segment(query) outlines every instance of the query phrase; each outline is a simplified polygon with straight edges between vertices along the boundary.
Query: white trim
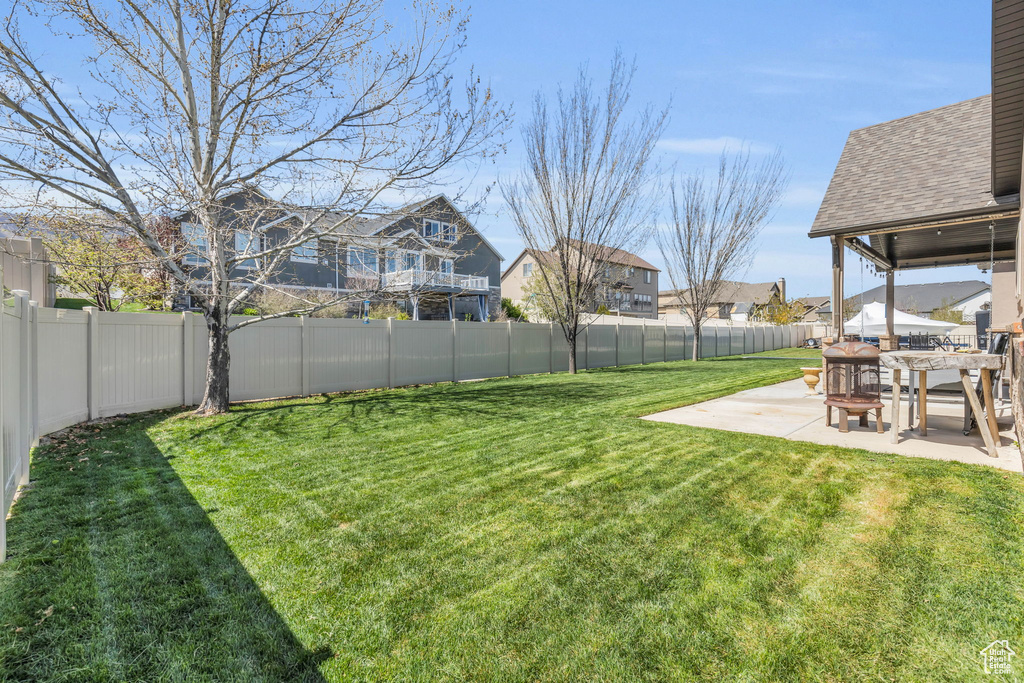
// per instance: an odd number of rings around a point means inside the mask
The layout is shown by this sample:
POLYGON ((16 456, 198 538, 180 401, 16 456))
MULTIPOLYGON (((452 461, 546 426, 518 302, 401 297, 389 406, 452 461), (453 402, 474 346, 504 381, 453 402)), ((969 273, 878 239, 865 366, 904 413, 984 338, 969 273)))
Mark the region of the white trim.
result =
POLYGON ((296 213, 292 212, 280 218, 256 227, 255 230, 262 233, 266 232, 268 229, 293 218, 300 219, 302 218, 296 213))

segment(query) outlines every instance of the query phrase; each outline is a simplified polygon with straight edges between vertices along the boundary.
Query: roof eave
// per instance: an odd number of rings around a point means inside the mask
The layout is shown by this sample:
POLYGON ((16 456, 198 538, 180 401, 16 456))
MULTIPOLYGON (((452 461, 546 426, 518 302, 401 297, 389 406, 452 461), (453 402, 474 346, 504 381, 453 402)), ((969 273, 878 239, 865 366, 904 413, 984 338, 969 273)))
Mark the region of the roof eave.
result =
POLYGON ((1006 214, 1012 214, 1020 209, 1019 195, 1013 195, 997 199, 994 205, 909 219, 903 219, 865 224, 843 226, 816 230, 812 228, 807 234, 811 238, 840 235, 852 236, 903 229, 926 228, 936 223, 963 220, 982 220, 990 216, 995 217, 1007 217, 1006 214))

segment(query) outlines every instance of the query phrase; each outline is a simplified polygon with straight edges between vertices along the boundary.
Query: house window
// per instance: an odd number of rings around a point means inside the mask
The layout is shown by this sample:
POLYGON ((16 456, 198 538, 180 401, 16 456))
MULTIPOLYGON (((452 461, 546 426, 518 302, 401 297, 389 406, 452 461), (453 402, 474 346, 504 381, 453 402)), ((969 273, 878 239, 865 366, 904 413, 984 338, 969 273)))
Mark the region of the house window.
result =
POLYGON ((190 223, 181 223, 181 232, 185 242, 185 252, 183 258, 183 263, 193 265, 203 265, 209 262, 205 255, 208 250, 208 243, 205 230, 201 225, 190 223))
POLYGON ((403 254, 403 268, 407 270, 422 270, 422 254, 416 252, 408 251, 403 254))
POLYGON ((644 269, 643 274, 643 282, 646 284, 651 284, 652 280, 652 271, 644 269))
POLYGON ((446 259, 441 261, 440 266, 440 270, 442 274, 449 276, 453 274, 454 270, 454 261, 451 259, 446 259))
POLYGON ((605 266, 604 271, 604 276, 607 280, 611 278, 611 267, 609 266, 605 266))
POLYGON ((362 247, 350 247, 348 249, 348 267, 347 272, 348 276, 363 277, 376 274, 378 269, 378 259, 377 252, 373 249, 362 247))
POLYGON ((635 267, 629 267, 628 270, 628 276, 630 277, 634 277, 635 273, 635 267))
POLYGON ((292 250, 291 261, 306 263, 316 263, 318 258, 318 239, 313 239, 297 246, 292 250))
POLYGON ((533 263, 524 263, 522 266, 522 273, 524 277, 531 277, 533 270, 533 263))
POLYGON ((388 250, 386 253, 386 272, 392 273, 403 270, 422 270, 422 254, 417 252, 402 250, 388 250))
POLYGON ((452 224, 430 219, 424 219, 422 234, 424 238, 446 242, 455 242, 455 230, 452 224))
MULTIPOLYGON (((260 236, 249 231, 239 230, 235 231, 234 247, 236 256, 255 253, 259 251, 260 245, 260 236)), ((247 259, 237 263, 237 268, 248 269, 252 269, 256 267, 257 263, 256 259, 247 259)))

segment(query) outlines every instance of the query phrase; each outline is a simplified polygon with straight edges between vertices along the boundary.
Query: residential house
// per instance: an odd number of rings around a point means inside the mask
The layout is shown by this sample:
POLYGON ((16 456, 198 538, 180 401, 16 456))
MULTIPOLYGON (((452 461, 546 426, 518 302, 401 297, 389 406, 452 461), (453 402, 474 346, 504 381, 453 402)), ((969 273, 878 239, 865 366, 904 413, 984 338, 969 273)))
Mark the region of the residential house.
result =
POLYGON ((4 290, 28 290, 30 299, 38 302, 40 306, 53 307, 56 296, 56 286, 55 282, 56 270, 40 237, 22 237, 17 235, 16 227, 13 222, 0 215, 0 269, 3 275, 2 282, 4 290))
MULTIPOLYGON (((965 322, 973 322, 978 311, 990 309, 992 302, 992 289, 989 284, 979 280, 902 285, 894 286, 895 299, 894 304, 896 309, 924 317, 930 318, 936 309, 950 309, 960 311, 965 322)), ((885 303, 886 289, 885 285, 881 285, 852 297, 856 303, 885 303)))
MULTIPOLYGON (((740 321, 746 321, 754 307, 777 301, 786 301, 786 285, 784 277, 776 281, 760 283, 746 283, 734 281, 723 281, 715 301, 708 311, 709 318, 740 321)), ((658 292, 658 313, 688 315, 688 307, 684 302, 686 290, 666 290, 658 292)))
MULTIPOLYGON (((500 267, 502 256, 445 195, 438 195, 380 216, 353 216, 279 204, 255 190, 228 196, 222 205, 228 220, 237 224, 233 249, 243 256, 289 240, 302 226, 313 222, 322 226, 322 234, 294 248, 267 281, 272 288, 352 297, 345 310, 349 315, 359 315, 363 300, 394 302, 414 319, 488 320, 500 307, 500 267), (333 228, 344 220, 346 224, 339 231, 333 228)), ((177 218, 184 244, 182 265, 192 271, 201 283, 206 276, 206 236, 187 213, 177 218)), ((255 260, 240 260, 230 275, 239 287, 251 287, 252 274, 263 266, 255 260)))
POLYGON ((812 296, 799 299, 804 303, 806 310, 801 321, 808 323, 821 322, 829 322, 831 318, 831 297, 827 296, 812 296))
MULTIPOLYGON (((599 266, 601 270, 601 284, 600 291, 589 312, 597 312, 602 306, 612 314, 641 318, 657 318, 656 301, 658 293, 658 281, 659 269, 636 254, 620 249, 607 248, 600 251, 599 266)), ((550 257, 551 253, 524 249, 501 275, 502 294, 529 310, 530 306, 528 291, 530 279, 538 276, 538 262, 546 256, 550 257)))

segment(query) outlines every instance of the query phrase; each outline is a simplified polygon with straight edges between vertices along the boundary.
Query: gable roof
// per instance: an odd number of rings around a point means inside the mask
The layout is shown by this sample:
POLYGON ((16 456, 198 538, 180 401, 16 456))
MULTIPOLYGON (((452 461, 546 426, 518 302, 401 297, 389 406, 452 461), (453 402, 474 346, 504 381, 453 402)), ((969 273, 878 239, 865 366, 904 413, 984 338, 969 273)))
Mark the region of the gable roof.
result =
MULTIPOLYGON (((723 281, 717 297, 714 303, 721 304, 732 304, 741 302, 745 303, 762 304, 768 303, 778 290, 778 283, 774 281, 762 283, 748 283, 733 281, 723 281)), ((665 290, 659 291, 659 300, 663 297, 672 297, 666 302, 661 302, 661 305, 675 306, 682 305, 680 295, 688 290, 665 290)))
MULTIPOLYGON (((295 217, 304 223, 319 216, 316 222, 327 227, 349 218, 348 226, 345 231, 346 236, 371 236, 394 224, 421 209, 437 201, 444 201, 449 208, 463 220, 500 261, 504 260, 503 256, 471 222, 454 205, 446 195, 439 194, 426 199, 409 203, 393 211, 376 216, 352 216, 340 212, 326 211, 322 208, 289 206, 273 200, 257 189, 253 188, 233 193, 224 197, 223 201, 239 195, 256 196, 287 213, 259 228, 262 230, 295 217)), ((183 212, 177 219, 189 215, 183 212)))
MULTIPOLYGON (((895 308, 905 311, 912 310, 921 313, 927 313, 946 305, 959 303, 991 289, 989 284, 978 280, 904 285, 895 285, 895 308)), ((885 284, 866 291, 861 295, 853 295, 852 299, 859 302, 863 296, 863 303, 885 302, 885 284)))
POLYGON ((853 131, 849 136, 810 232, 812 237, 841 231, 854 226, 867 227, 892 223, 929 220, 984 212, 998 207, 991 190, 992 98, 987 95, 853 131))

